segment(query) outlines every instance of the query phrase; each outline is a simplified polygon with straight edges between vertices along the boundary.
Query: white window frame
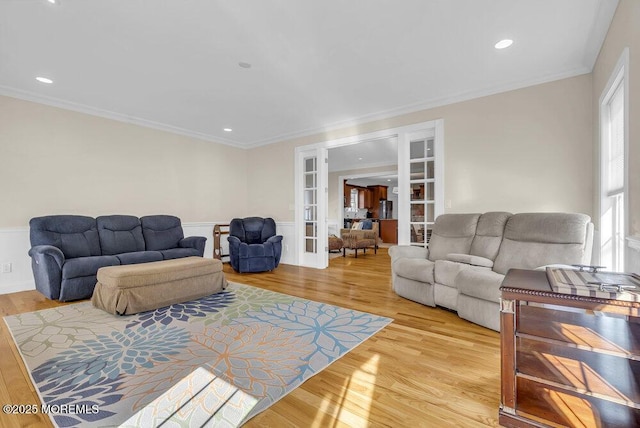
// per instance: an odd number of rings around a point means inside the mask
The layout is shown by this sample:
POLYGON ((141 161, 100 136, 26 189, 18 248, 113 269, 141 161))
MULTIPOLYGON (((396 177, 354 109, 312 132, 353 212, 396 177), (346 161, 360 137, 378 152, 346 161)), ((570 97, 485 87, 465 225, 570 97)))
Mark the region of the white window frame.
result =
POLYGON ((626 246, 626 239, 629 235, 629 169, 628 165, 629 161, 629 49, 625 47, 600 97, 599 103, 600 149, 599 184, 599 198, 600 232, 598 238, 598 263, 603 264, 602 256, 603 246, 605 238, 604 233, 608 225, 602 224, 612 204, 608 201, 621 193, 623 197, 622 201, 623 213, 616 212, 608 213, 610 217, 622 218, 624 222, 620 246, 624 254, 619 262, 623 266, 606 266, 612 270, 623 270, 630 264, 628 259, 630 252, 626 246), (609 157, 608 153, 609 147, 609 104, 619 86, 622 90, 624 98, 624 162, 623 185, 622 191, 615 194, 609 194, 607 188, 609 157))

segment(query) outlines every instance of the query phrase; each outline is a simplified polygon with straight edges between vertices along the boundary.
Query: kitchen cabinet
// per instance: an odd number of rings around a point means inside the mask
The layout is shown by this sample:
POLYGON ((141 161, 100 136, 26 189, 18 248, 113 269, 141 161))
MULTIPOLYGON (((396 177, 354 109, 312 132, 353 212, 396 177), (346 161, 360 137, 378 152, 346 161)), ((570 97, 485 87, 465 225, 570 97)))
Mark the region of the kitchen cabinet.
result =
POLYGON ((380 226, 379 227, 380 237, 384 243, 397 244, 398 240, 398 230, 397 232, 398 224, 398 219, 380 219, 379 222, 380 226))

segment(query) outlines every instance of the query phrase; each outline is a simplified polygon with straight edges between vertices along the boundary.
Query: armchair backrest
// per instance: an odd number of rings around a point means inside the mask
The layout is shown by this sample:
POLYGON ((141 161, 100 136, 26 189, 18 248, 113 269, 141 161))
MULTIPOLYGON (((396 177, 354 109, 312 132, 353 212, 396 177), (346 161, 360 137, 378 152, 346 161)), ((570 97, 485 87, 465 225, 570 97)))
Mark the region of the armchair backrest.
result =
POLYGON ((184 237, 184 233, 181 224, 180 218, 168 215, 153 215, 141 217, 140 219, 146 250, 153 251, 160 251, 179 247, 179 243, 184 237))
POLYGON ((146 247, 142 231, 141 221, 138 217, 126 215, 111 215, 109 216, 100 216, 96 218, 98 232, 103 255, 112 255, 131 252, 144 251, 146 247))
POLYGON ((229 231, 230 236, 235 236, 242 242, 249 244, 262 244, 269 238, 276 235, 276 226, 275 221, 271 218, 250 217, 246 218, 235 218, 230 222, 229 231))
POLYGON ((101 250, 97 228, 96 219, 91 217, 74 215, 50 215, 52 216, 35 217, 30 220, 30 240, 32 248, 39 245, 51 245, 60 249, 66 258, 72 258, 92 256, 97 256, 101 255, 101 250))
POLYGON ((476 230, 480 214, 444 214, 437 217, 434 225, 432 234, 429 243, 429 252, 428 259, 434 261, 444 259, 449 253, 469 254, 476 230))

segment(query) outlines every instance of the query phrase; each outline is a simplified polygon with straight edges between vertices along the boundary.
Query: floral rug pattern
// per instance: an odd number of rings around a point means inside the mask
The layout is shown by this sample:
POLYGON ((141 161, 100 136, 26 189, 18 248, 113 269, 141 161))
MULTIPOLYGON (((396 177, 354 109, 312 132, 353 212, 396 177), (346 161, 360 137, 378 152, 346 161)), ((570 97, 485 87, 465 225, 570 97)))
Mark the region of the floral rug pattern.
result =
POLYGON ((197 300, 129 316, 115 316, 95 308, 88 302, 6 317, 5 319, 42 400, 55 425, 62 427, 81 426, 157 426, 168 421, 178 426, 237 426, 270 406, 292 390, 389 324, 391 319, 231 282, 225 291, 197 300))

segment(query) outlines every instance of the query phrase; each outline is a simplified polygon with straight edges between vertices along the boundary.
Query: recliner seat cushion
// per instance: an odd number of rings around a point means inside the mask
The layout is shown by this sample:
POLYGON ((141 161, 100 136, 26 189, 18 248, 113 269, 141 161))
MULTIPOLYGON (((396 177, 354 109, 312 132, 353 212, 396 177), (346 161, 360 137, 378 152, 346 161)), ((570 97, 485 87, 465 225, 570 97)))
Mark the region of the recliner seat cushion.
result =
POLYGON ((163 260, 163 256, 161 252, 155 251, 140 251, 138 252, 133 252, 117 254, 116 256, 119 260, 121 265, 137 264, 163 260))
POLYGON ((456 279, 456 284, 460 294, 492 302, 499 302, 501 296, 500 287, 505 276, 491 270, 483 268, 468 268, 460 272, 456 279))
POLYGON ((95 256, 75 258, 66 260, 62 268, 62 279, 68 279, 86 276, 95 276, 100 267, 121 265, 119 259, 115 256, 108 255, 110 256, 95 256))
POLYGON ((96 222, 99 235, 102 252, 103 255, 114 255, 124 253, 132 253, 146 250, 140 219, 134 216, 120 215, 112 215, 110 216, 101 216, 96 218, 96 222))

